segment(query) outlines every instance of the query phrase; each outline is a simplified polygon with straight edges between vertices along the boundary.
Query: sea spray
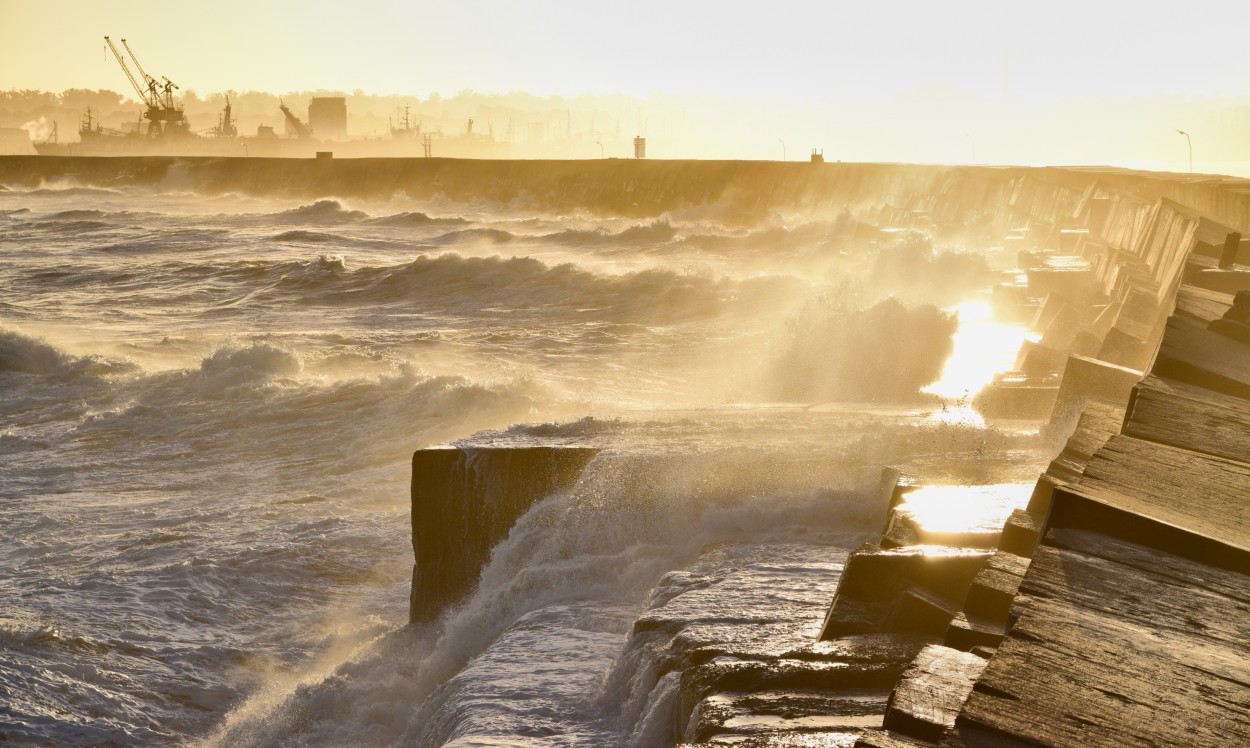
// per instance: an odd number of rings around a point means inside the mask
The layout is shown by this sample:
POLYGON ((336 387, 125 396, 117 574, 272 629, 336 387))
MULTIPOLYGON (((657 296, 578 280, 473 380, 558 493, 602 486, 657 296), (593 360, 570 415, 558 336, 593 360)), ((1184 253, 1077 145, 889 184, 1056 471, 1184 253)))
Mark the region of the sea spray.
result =
POLYGON ((909 307, 892 297, 859 310, 844 302, 813 304, 791 324, 789 343, 773 365, 766 385, 776 399, 801 402, 846 400, 891 401, 914 399, 921 387, 936 380, 953 348, 952 338, 958 325, 957 317, 928 305, 909 307))
MULTIPOLYGON (((617 657, 630 624, 653 585, 669 569, 690 563, 708 543, 755 541, 806 535, 814 542, 853 542, 871 524, 858 488, 764 491, 772 479, 739 484, 741 457, 721 454, 704 456, 604 456, 593 462, 575 488, 553 495, 530 510, 494 552, 475 593, 465 604, 447 612, 435 629, 420 629, 406 636, 431 637, 409 652, 397 652, 389 639, 345 666, 323 683, 297 689, 282 706, 259 721, 236 725, 220 740, 260 745, 295 732, 303 743, 335 742, 363 735, 369 740, 393 743, 400 735, 385 730, 403 729, 406 743, 437 746, 468 730, 507 731, 498 721, 483 723, 466 707, 496 688, 497 719, 506 722, 525 712, 532 735, 556 741, 586 739, 597 745, 612 745, 633 732, 655 689, 654 672, 614 677, 613 682, 634 682, 618 695, 627 702, 605 714, 596 683, 617 657), (408 718, 391 717, 388 725, 361 724, 353 707, 380 699, 392 704, 426 704, 408 718), (525 642, 526 631, 541 633, 551 650, 546 659, 547 674, 511 669, 535 642, 525 642), (480 664, 464 669, 475 657, 480 664)), ((648 664, 626 656, 619 667, 646 670, 648 664)), ((776 467, 780 475, 788 472, 784 459, 776 467)))
MULTIPOLYGON (((662 599, 700 559, 729 566, 699 570, 702 579, 720 579, 739 559, 703 551, 768 532, 822 552, 854 541, 840 533, 863 526, 862 477, 885 462, 972 469, 998 454, 1024 466, 1029 439, 1017 433, 934 424, 921 404, 823 403, 819 386, 793 393, 805 407, 756 406, 791 339, 783 333, 806 304, 869 278, 875 249, 822 210, 777 215, 751 186, 721 203, 708 178, 681 200, 620 204, 617 181, 539 185, 526 197, 478 180, 463 194, 410 195, 393 170, 372 185, 346 175, 324 183, 328 203, 303 195, 265 196, 254 176, 206 184, 209 171, 173 163, 94 188, 91 175, 3 175, 0 281, 5 370, 0 371, 0 494, 7 540, 0 552, 5 646, 0 658, 0 703, 10 743, 161 745, 216 734, 221 744, 381 743, 496 733, 542 745, 580 735, 609 746, 663 735, 674 683, 661 666, 667 643, 627 637, 657 586, 662 599), (414 450, 485 430, 498 439, 592 441, 615 449, 570 493, 547 497, 496 552, 473 597, 434 628, 406 627, 410 562, 408 464, 414 450), (502 680, 545 650, 561 665, 550 672, 559 708, 502 680)), ((807 318, 813 333, 832 313, 807 318)))

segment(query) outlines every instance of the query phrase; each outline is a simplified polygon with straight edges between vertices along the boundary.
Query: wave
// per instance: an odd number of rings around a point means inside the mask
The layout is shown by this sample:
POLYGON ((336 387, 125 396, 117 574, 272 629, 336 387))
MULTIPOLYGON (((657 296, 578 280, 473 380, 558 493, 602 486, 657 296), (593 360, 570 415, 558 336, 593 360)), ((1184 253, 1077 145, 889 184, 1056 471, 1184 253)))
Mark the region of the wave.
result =
POLYGON ((347 240, 345 238, 334 234, 299 229, 284 232, 271 238, 275 241, 309 243, 343 243, 347 240))
POLYGON ((634 225, 615 233, 601 229, 597 230, 571 229, 545 235, 541 239, 554 243, 571 246, 590 246, 608 244, 619 244, 639 247, 670 242, 677 237, 678 232, 667 219, 658 219, 650 223, 634 225))
POLYGON ((575 321, 611 321, 629 325, 676 319, 701 320, 758 300, 779 299, 798 282, 786 276, 762 276, 739 280, 655 268, 617 275, 598 274, 570 263, 551 265, 530 257, 466 257, 453 252, 422 256, 404 265, 352 267, 341 253, 326 253, 311 261, 260 262, 251 261, 213 267, 177 263, 148 269, 146 277, 162 283, 226 282, 239 286, 232 304, 275 304, 375 306, 401 304, 454 310, 456 314, 501 314, 576 315, 575 321), (171 277, 161 281, 162 270, 171 277))
POLYGON ((133 240, 101 245, 94 251, 116 254, 181 251, 203 248, 214 248, 221 239, 230 234, 229 229, 199 228, 168 231, 159 231, 149 232, 147 236, 133 240))
MULTIPOLYGON (((430 629, 404 628, 375 641, 338 669, 228 723, 210 745, 262 745, 295 736, 299 744, 335 744, 354 741, 378 744, 441 745, 458 738, 471 745, 477 729, 532 736, 532 744, 624 745, 632 725, 601 724, 579 741, 563 730, 579 728, 569 720, 593 719, 582 714, 612 668, 640 602, 664 575, 697 559, 705 546, 728 543, 760 543, 801 536, 816 543, 849 545, 878 520, 858 485, 849 488, 777 487, 771 470, 742 482, 742 453, 710 455, 601 455, 592 462, 573 489, 549 496, 529 509, 494 550, 473 595, 430 629), (506 673, 527 671, 520 661, 536 655, 536 642, 547 665, 519 681, 506 673), (484 697, 501 706, 482 724, 471 704, 484 697), (380 710, 361 710, 364 704, 386 705, 380 710)), ((509 744, 531 745, 521 738, 509 744)))
POLYGON ((920 388, 937 380, 953 348, 953 337, 958 325, 957 317, 930 305, 909 308, 892 297, 865 309, 836 306, 832 309, 809 308, 793 322, 789 344, 770 368, 764 390, 778 400, 795 402, 858 401, 900 401, 914 398, 920 388))
POLYGON ((395 227, 441 225, 464 225, 471 222, 461 217, 444 217, 436 218, 420 212, 404 212, 397 214, 370 220, 365 222, 370 224, 395 227))
POLYGON ((55 213, 47 217, 47 220, 56 221, 78 221, 94 219, 103 217, 107 215, 106 211, 82 209, 75 209, 55 213))
POLYGON ((119 190, 91 187, 82 187, 76 186, 59 188, 53 187, 43 187, 26 191, 22 194, 33 196, 54 196, 58 197, 75 196, 88 196, 117 195, 122 194, 119 190))
POLYGON ((869 282, 881 291, 905 296, 913 300, 947 305, 960 302, 971 292, 989 285, 990 271, 984 254, 955 251, 935 251, 930 238, 917 230, 902 233, 885 246, 880 248, 874 258, 869 282))
POLYGON ((236 386, 268 382, 272 380, 296 377, 303 371, 302 359, 290 352, 266 342, 254 342, 245 346, 220 348, 202 361, 199 373, 207 389, 224 392, 236 386))
POLYGON ((360 221, 369 218, 367 214, 361 211, 345 209, 339 201, 330 199, 323 199, 307 205, 302 205, 297 208, 265 216, 266 220, 283 222, 347 223, 360 221))
POLYGON ((53 233, 64 234, 74 234, 97 231, 114 228, 115 226, 106 222, 90 220, 73 220, 69 221, 49 221, 36 224, 37 228, 53 233))
POLYGON ((517 235, 502 229, 488 228, 473 228, 450 232, 434 238, 429 243, 438 246, 444 246, 473 241, 484 241, 498 244, 511 242, 516 239, 517 235))
MULTIPOLYGON (((448 253, 435 256, 423 256, 406 265, 386 269, 367 268, 328 280, 334 289, 317 289, 335 296, 338 302, 409 303, 427 304, 433 301, 462 308, 508 309, 523 312, 575 314, 578 320, 593 316, 644 322, 674 319, 697 320, 723 312, 728 304, 757 297, 770 298, 793 286, 791 278, 763 277, 739 281, 653 269, 618 275, 598 275, 572 264, 548 265, 531 257, 467 257, 448 253)), ((309 291, 307 284, 300 283, 299 291, 309 291)))
POLYGON ((139 368, 131 362, 109 359, 100 355, 74 356, 54 347, 43 340, 31 337, 12 330, 0 329, 0 374, 25 374, 47 377, 70 378, 80 376, 102 376, 135 372, 139 368))

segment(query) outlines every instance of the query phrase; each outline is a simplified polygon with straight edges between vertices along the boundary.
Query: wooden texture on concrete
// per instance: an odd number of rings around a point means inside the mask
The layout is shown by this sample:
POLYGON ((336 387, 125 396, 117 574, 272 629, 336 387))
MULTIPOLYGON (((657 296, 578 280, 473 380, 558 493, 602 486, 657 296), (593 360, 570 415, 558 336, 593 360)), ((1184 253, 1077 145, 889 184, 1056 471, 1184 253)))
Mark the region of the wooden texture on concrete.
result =
POLYGON ((1095 452, 1099 449, 1113 436, 1120 433, 1124 413, 1121 408, 1103 403, 1089 402, 1084 407, 1073 431, 1065 444, 1064 448, 1051 464, 1047 471, 1052 476, 1065 480, 1075 480, 1080 475, 1095 452))
POLYGON ((1123 433, 1128 436, 1238 461, 1250 463, 1250 401, 1181 382, 1151 376, 1146 377, 1135 388, 1129 402, 1123 433))
POLYGON ((1174 317, 1169 319, 1153 371, 1156 375, 1186 382, 1250 400, 1250 346, 1239 344, 1226 337, 1174 317))
POLYGON ((969 697, 945 745, 985 746, 1028 745, 1122 748, 1126 746, 1250 746, 1250 576, 1209 567, 1095 533, 1069 532, 1053 533, 1037 553, 1024 582, 1016 609, 1019 617, 969 697))
POLYGON ((926 742, 919 741, 884 730, 866 730, 858 739, 852 748, 926 748, 931 745, 926 742))
POLYGON ((986 665, 986 661, 975 655, 938 645, 931 645, 924 648, 903 674, 888 700, 883 726, 888 730, 935 743, 954 722, 976 679, 980 676, 986 665))
MULTIPOLYGON (((991 554, 987 550, 974 549, 919 547, 884 549, 873 544, 864 544, 850 555, 821 629, 820 640, 827 640, 850 635, 879 632, 886 629, 897 606, 904 601, 905 593, 922 591, 943 600, 953 608, 961 607, 972 579, 991 554)), ((911 594, 906 604, 924 602, 911 594)))
POLYGON ((1151 220, 1151 226, 1136 249, 1140 258, 1153 269, 1153 278, 1159 284, 1161 293, 1167 293, 1175 288, 1171 284, 1171 279, 1179 279, 1181 268, 1194 245, 1201 217, 1194 211, 1166 198, 1160 198, 1151 220))
POLYGON ((1233 305, 1233 295, 1199 288, 1193 286, 1185 285, 1178 290, 1175 303, 1175 314, 1191 322, 1197 322, 1203 325, 1222 317, 1227 310, 1233 305))
POLYGON ((1188 276, 1187 280, 1194 285, 1213 291, 1231 294, 1241 291, 1250 290, 1250 273, 1242 269, 1230 269, 1208 268, 1199 271, 1188 276))
POLYGON ((999 550, 1025 558, 1031 558, 1035 549, 1039 542, 1040 528, 1035 518, 1026 509, 1017 509, 1012 512, 1003 529, 1000 539, 999 550))
POLYGON ((1121 435, 1113 437, 1094 455, 1081 477, 1073 484, 1054 488, 1047 527, 1105 530, 1107 533, 1225 568, 1250 569, 1250 471, 1249 465, 1121 435))
POLYGON ((944 641, 946 646, 964 651, 971 651, 978 647, 997 648, 1005 636, 1006 625, 968 617, 965 613, 960 613, 953 618, 947 630, 944 641))
POLYGON ((1001 623, 1005 623, 1011 606, 1023 578, 1029 566, 1029 559, 1008 552, 998 551, 986 564, 974 578, 966 599, 964 610, 968 617, 1001 623))

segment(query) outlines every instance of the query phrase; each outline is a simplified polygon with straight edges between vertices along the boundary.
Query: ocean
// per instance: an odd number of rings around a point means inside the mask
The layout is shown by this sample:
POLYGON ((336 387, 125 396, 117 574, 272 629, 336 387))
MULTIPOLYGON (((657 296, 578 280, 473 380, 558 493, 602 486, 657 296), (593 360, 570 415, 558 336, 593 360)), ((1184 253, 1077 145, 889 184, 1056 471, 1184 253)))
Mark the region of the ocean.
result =
POLYGON ((975 389, 1009 364, 1026 331, 989 318, 984 272, 1010 261, 910 231, 863 237, 848 214, 774 213, 743 226, 712 206, 691 206, 646 219, 469 198, 302 199, 188 191, 176 184, 101 189, 69 179, 0 189, 0 734, 8 745, 265 745, 644 746, 676 743, 674 674, 664 666, 666 642, 634 625, 655 612, 708 627, 764 616, 780 641, 814 638, 847 552, 880 531, 874 491, 881 466, 896 465, 933 483, 1015 486, 990 514, 1009 512, 1050 454, 1029 423, 985 424, 967 405, 975 389), (410 457, 415 449, 445 444, 592 444, 603 449, 574 487, 538 502, 495 550, 473 594, 431 624, 407 625, 412 553, 409 522, 410 457))

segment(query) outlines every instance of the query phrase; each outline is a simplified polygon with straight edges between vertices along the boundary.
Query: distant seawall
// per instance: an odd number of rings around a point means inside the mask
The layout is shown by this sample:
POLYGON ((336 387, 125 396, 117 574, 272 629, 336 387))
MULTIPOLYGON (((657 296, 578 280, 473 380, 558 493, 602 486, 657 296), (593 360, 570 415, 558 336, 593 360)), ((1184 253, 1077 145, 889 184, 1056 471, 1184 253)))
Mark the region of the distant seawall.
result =
POLYGON ((864 221, 866 209, 887 210, 890 224, 911 211, 930 213, 938 221, 989 206, 1013 206, 1049 220, 1072 210, 1092 185, 1132 192, 1148 200, 1166 196, 1236 228, 1250 227, 1250 193, 1247 180, 1199 175, 1159 174, 1102 168, 953 166, 900 164, 771 162, 767 161, 562 160, 556 161, 443 159, 295 159, 179 157, 78 157, 0 156, 0 185, 28 188, 66 183, 103 187, 151 187, 175 191, 314 199, 331 197, 384 199, 401 193, 417 199, 441 196, 453 201, 485 200, 526 209, 586 212, 644 218, 689 208, 716 206, 714 220, 754 224, 776 209, 822 211, 835 215, 847 206, 864 221))

